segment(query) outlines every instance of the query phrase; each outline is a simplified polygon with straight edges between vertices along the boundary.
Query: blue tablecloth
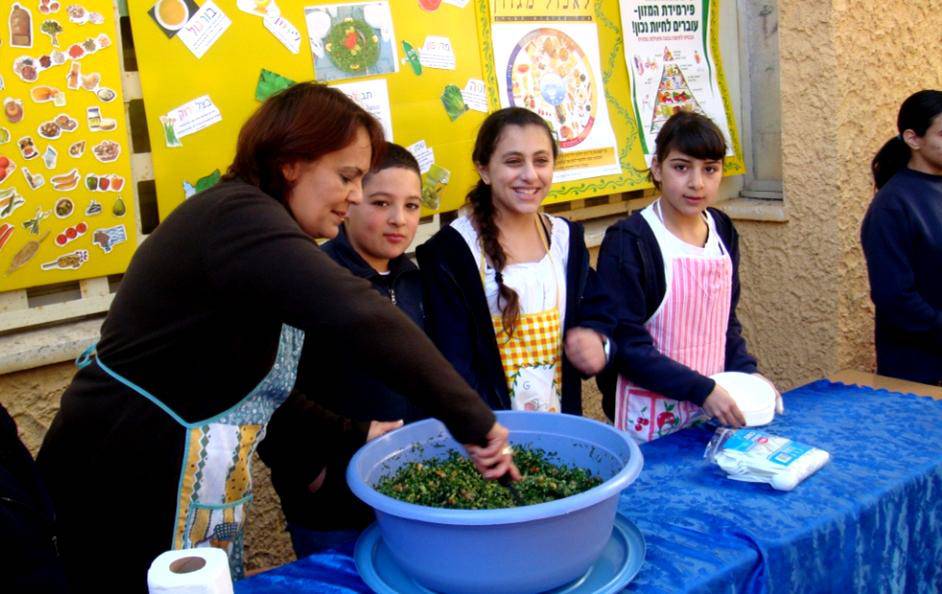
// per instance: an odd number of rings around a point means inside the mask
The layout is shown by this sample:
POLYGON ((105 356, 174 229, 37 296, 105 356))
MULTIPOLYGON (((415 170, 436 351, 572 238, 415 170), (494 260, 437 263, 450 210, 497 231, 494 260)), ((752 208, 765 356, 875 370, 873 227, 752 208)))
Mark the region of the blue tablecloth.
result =
MULTIPOLYGON (((627 592, 756 592, 787 593, 822 592, 942 592, 942 400, 819 381, 785 393, 786 413, 764 430, 829 450, 831 463, 790 492, 778 492, 768 486, 731 481, 701 458, 713 430, 707 427, 693 428, 642 446, 646 464, 638 480, 621 495, 619 511, 637 524, 648 542, 645 564, 627 592)), ((237 583, 237 594, 285 592, 370 592, 357 575, 350 547, 310 557, 237 583)))

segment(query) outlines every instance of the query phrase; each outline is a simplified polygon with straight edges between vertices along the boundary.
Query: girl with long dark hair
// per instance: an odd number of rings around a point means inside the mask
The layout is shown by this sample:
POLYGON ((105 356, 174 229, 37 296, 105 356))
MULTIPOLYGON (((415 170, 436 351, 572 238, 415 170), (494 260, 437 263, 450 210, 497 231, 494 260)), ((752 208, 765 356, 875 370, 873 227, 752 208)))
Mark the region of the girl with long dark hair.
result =
POLYGON ((876 192, 862 225, 861 240, 867 263, 872 299, 875 306, 875 338, 878 374, 937 385, 942 383, 942 237, 942 92, 938 90, 921 90, 902 102, 897 121, 898 134, 885 143, 871 163, 876 192))
POLYGON ((469 211, 416 250, 426 289, 425 298, 428 331, 442 352, 492 408, 560 412, 581 414, 581 378, 599 372, 606 365, 611 322, 607 298, 590 266, 581 225, 540 213, 540 205, 549 192, 558 151, 551 129, 539 115, 522 108, 505 108, 490 114, 480 128, 471 158, 481 178, 467 196, 469 211))

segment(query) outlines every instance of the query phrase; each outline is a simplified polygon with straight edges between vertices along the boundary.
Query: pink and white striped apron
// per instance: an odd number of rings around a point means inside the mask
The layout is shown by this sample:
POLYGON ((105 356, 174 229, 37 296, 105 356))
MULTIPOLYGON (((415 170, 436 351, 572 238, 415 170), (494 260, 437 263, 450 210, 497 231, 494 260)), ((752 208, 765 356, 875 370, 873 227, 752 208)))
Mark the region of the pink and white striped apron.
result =
MULTIPOLYGON (((665 269, 666 291, 661 304, 644 326, 653 338, 654 347, 664 355, 706 376, 725 371, 726 335, 731 304, 732 262, 717 234, 711 218, 706 214, 709 227, 709 237, 703 254, 695 254, 665 227, 660 217, 659 205, 657 201, 641 213, 653 230, 663 257, 665 269), (717 242, 711 250, 711 242, 717 242)), ((619 374, 616 390, 615 426, 629 432, 638 442, 646 442, 682 429, 705 417, 703 410, 691 402, 674 400, 635 385, 619 374)))

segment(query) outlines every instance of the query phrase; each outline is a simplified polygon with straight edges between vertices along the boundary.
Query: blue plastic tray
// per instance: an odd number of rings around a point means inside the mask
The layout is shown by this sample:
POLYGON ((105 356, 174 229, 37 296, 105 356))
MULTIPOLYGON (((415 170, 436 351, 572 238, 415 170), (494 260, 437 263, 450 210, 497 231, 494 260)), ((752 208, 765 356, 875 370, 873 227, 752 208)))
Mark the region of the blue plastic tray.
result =
MULTIPOLYGON (((612 534, 601 555, 584 576, 569 584, 551 591, 552 594, 608 594, 618 592, 631 582, 639 571, 644 560, 646 548, 642 533, 630 520, 620 514, 616 514, 612 534)), ((374 523, 361 535, 356 544, 354 557, 360 575, 367 585, 380 594, 435 594, 435 592, 417 583, 396 564, 383 540, 378 526, 374 523)))

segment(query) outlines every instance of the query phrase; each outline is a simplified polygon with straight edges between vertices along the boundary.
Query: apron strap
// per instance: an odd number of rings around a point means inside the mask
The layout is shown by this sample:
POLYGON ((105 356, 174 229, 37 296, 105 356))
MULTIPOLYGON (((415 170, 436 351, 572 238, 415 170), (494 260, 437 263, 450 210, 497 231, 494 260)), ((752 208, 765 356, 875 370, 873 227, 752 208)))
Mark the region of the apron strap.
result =
POLYGON ((86 348, 76 359, 76 366, 80 369, 87 367, 94 362, 106 373, 114 379, 149 400, 165 412, 178 423, 185 428, 189 428, 195 425, 188 423, 181 417, 166 405, 145 389, 111 369, 98 357, 96 349, 97 343, 93 343, 86 348))
POLYGON ((75 364, 79 369, 83 369, 92 363, 93 359, 97 358, 97 353, 96 351, 97 343, 92 343, 75 359, 75 364))

